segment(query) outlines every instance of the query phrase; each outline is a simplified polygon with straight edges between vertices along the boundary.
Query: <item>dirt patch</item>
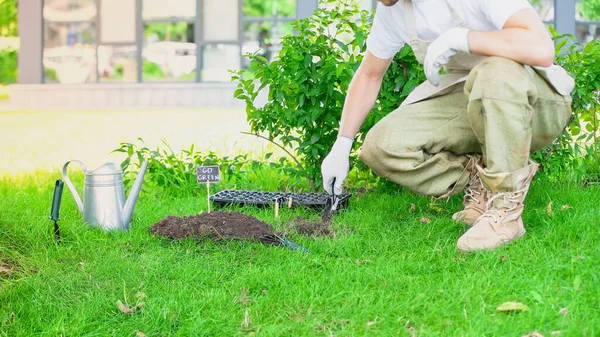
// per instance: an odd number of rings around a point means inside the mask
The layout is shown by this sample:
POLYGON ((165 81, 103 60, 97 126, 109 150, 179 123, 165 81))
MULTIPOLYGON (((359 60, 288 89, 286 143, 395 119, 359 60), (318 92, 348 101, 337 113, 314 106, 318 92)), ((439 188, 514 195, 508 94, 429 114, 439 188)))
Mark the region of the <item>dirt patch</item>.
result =
POLYGON ((336 234, 331 226, 329 221, 325 221, 321 222, 317 221, 309 221, 301 217, 297 217, 291 224, 292 228, 296 230, 300 235, 311 237, 332 237, 336 234))
POLYGON ((210 239, 215 241, 228 240, 256 240, 265 242, 269 242, 265 237, 274 233, 272 226, 251 216, 236 212, 214 212, 180 218, 182 217, 169 216, 151 226, 149 230, 152 234, 178 240, 188 237, 193 237, 201 239, 210 239))

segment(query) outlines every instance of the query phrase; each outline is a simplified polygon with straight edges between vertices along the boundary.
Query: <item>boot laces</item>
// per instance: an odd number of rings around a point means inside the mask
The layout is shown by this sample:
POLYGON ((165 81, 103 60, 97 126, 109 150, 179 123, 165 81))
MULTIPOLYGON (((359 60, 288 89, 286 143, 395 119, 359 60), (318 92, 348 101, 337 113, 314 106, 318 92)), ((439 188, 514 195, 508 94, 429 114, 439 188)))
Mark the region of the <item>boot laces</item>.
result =
POLYGON ((465 193, 465 202, 467 203, 472 201, 477 203, 478 204, 482 203, 481 202, 481 201, 477 199, 477 196, 481 196, 483 192, 481 188, 482 184, 478 175, 474 173, 471 177, 466 190, 465 193))
POLYGON ((525 195, 529 187, 529 183, 521 189, 513 192, 505 192, 491 193, 492 197, 488 200, 486 204, 487 208, 487 212, 482 215, 482 217, 492 218, 492 219, 496 225, 500 221, 502 217, 502 213, 506 214, 515 210, 521 206, 522 202, 522 196, 525 195), (508 204, 513 206, 500 209, 494 208, 492 203, 498 199, 502 199, 504 205, 508 204))

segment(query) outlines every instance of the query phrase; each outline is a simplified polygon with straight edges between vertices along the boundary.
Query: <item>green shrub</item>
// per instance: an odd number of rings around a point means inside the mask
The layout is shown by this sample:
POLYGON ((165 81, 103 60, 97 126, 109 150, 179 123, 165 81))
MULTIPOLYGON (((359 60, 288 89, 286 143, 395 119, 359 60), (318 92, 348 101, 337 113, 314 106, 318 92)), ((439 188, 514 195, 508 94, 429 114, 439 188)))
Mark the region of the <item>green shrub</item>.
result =
MULTIPOLYGON (((300 165, 295 173, 307 176, 316 186, 320 186, 320 165, 336 139, 342 110, 349 84, 362 59, 362 54, 366 49, 366 40, 371 26, 372 12, 362 10, 347 1, 325 0, 321 4, 335 7, 317 9, 312 17, 296 21, 293 25, 297 34, 284 37, 280 54, 271 62, 256 54, 248 55, 254 76, 251 80, 243 77, 245 71, 232 71, 232 80, 239 82, 234 97, 246 101, 246 111, 252 133, 261 135, 293 152, 300 165), (262 90, 268 90, 268 100, 265 106, 259 108, 253 103, 262 90)), ((408 45, 397 54, 384 79, 379 98, 356 138, 355 149, 362 145, 365 132, 387 114, 397 108, 413 89, 426 78, 408 45)), ((362 167, 358 160, 352 155, 354 164, 362 167)))
POLYGON ((591 42, 584 46, 576 43, 574 36, 560 35, 552 28, 552 33, 557 43, 556 48, 556 63, 562 66, 574 77, 576 84, 572 94, 574 118, 559 140, 551 147, 539 153, 534 158, 541 162, 544 170, 551 179, 555 180, 574 179, 578 181, 600 181, 600 173, 599 129, 600 121, 600 61, 600 41, 596 40, 591 42))
POLYGON ((13 50, 2 50, 0 53, 0 84, 11 84, 16 83, 17 79, 18 70, 17 63, 18 56, 18 52, 13 50))
POLYGON ((143 74, 145 79, 161 79, 165 77, 165 75, 162 70, 160 66, 154 63, 148 61, 144 59, 143 62, 143 74))
MULTIPOLYGON (((120 166, 125 173, 125 185, 130 186, 135 178, 143 161, 149 161, 144 186, 155 193, 167 193, 173 195, 188 195, 196 191, 199 186, 196 181, 195 166, 208 166, 215 165, 220 167, 222 180, 227 182, 229 186, 236 188, 258 188, 262 190, 283 191, 288 190, 303 191, 307 185, 307 181, 281 173, 288 173, 295 166, 284 158, 271 162, 252 160, 244 154, 233 157, 219 157, 213 152, 204 153, 196 151, 193 144, 187 149, 175 152, 167 142, 163 139, 163 148, 149 149, 142 138, 138 138, 139 144, 124 142, 112 152, 124 153, 126 157, 120 166), (285 179, 280 178, 287 175, 285 179)), ((266 159, 270 158, 272 154, 268 152, 266 159)))
POLYGON ((18 26, 17 22, 18 18, 18 0, 0 0, 0 37, 11 37, 18 36, 18 26))
POLYGON ((124 73, 124 69, 123 65, 119 64, 114 67, 114 73, 113 77, 118 78, 122 78, 124 73))
POLYGON ((44 68, 44 79, 46 83, 58 82, 58 78, 56 70, 51 68, 44 68))

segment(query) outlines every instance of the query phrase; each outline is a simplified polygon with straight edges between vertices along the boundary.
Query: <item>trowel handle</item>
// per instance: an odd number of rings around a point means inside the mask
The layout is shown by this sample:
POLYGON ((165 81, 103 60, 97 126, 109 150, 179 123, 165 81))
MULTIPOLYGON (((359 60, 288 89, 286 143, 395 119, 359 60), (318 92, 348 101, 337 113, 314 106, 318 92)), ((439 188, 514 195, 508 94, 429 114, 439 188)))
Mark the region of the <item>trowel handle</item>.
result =
POLYGON ((85 166, 81 161, 77 160, 73 160, 64 164, 62 171, 62 175, 64 180, 72 194, 74 198, 79 210, 82 215, 83 213, 83 203, 80 197, 79 196, 77 191, 68 176, 67 169, 68 165, 72 162, 79 164, 82 168, 84 173, 88 171, 87 170, 85 166))
POLYGON ((50 219, 51 219, 56 222, 59 221, 59 214, 62 196, 63 189, 64 185, 63 181, 59 179, 60 180, 56 180, 54 192, 53 196, 51 212, 50 219))
POLYGON ((335 187, 336 177, 333 177, 333 179, 331 183, 331 192, 332 196, 336 197, 335 196, 335 187))
POLYGON ((295 243, 288 240, 284 240, 282 243, 283 246, 291 250, 295 250, 300 251, 304 253, 309 253, 309 250, 305 248, 300 246, 295 243))

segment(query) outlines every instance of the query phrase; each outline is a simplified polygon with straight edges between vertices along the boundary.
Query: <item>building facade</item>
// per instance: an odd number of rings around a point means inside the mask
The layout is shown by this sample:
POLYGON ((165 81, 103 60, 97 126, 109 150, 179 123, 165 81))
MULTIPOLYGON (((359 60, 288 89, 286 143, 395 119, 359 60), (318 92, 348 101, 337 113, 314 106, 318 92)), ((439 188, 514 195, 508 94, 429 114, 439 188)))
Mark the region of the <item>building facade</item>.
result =
MULTIPOLYGON (((308 16, 320 5, 315 0, 20 0, 19 13, 20 48, 19 59, 19 84, 13 90, 13 97, 21 104, 40 104, 29 101, 31 92, 48 99, 42 100, 45 106, 72 104, 80 106, 91 105, 100 108, 112 106, 209 106, 236 105, 231 97, 232 86, 228 69, 245 69, 248 65, 243 54, 257 52, 270 59, 276 56, 283 35, 292 33, 291 21, 308 16)), ((531 0, 547 25, 553 25, 562 33, 576 35, 581 41, 597 37, 600 33, 597 23, 583 21, 576 10, 579 0, 531 0)), ((372 10, 377 2, 373 0, 354 0, 363 8, 372 10)))

